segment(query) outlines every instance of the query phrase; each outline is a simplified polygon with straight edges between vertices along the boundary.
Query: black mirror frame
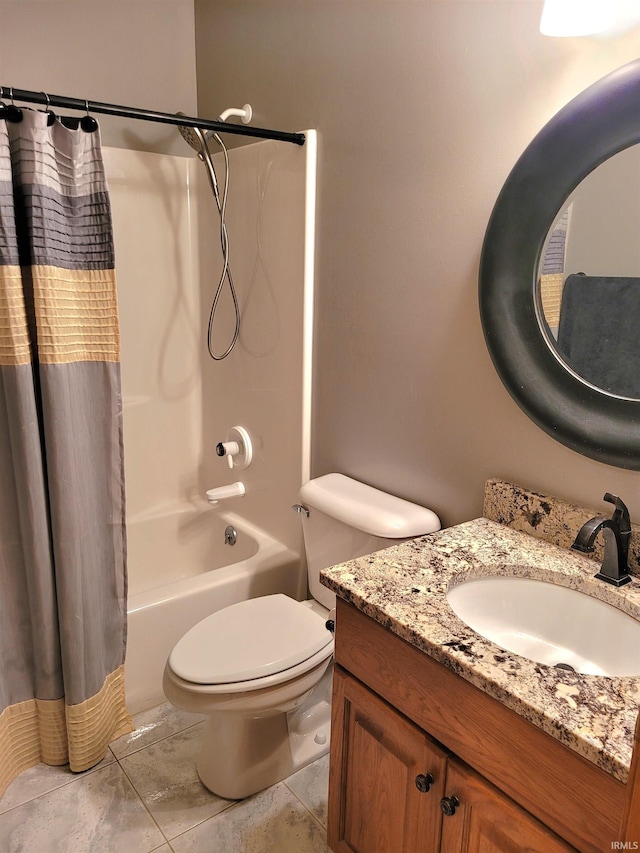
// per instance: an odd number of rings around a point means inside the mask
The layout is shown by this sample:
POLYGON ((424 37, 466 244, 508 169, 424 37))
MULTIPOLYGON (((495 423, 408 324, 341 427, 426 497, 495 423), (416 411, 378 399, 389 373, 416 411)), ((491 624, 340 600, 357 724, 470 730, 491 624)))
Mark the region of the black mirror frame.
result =
POLYGON ((592 387, 570 372, 553 352, 542 333, 535 308, 535 289, 538 267, 548 231, 569 195, 591 171, 611 156, 640 141, 640 59, 614 71, 573 99, 546 124, 520 157, 506 181, 493 210, 484 241, 480 265, 479 290, 480 311, 485 340, 497 372, 516 403, 542 429, 563 444, 583 455, 619 467, 640 471, 640 401, 617 398, 592 387))

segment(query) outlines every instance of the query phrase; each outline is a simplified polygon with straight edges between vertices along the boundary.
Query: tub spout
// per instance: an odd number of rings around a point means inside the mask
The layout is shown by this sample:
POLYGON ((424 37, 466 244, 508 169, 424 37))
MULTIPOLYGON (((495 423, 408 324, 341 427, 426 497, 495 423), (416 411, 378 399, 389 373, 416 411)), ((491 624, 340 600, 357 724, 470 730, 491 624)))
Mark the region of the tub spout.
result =
POLYGON ((246 492, 244 484, 240 481, 227 485, 211 489, 206 492, 207 499, 209 503, 215 505, 221 500, 225 500, 233 497, 244 496, 246 492))

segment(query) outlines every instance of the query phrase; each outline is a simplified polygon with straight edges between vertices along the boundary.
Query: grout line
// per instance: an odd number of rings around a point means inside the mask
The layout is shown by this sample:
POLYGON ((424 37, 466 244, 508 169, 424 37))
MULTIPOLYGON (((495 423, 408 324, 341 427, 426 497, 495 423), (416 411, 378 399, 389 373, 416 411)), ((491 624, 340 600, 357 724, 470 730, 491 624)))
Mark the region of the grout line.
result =
MULTIPOLYGON (((173 847, 171 842, 191 831, 202 824, 211 821, 238 806, 246 802, 246 800, 231 802, 219 812, 203 819, 177 835, 169 839, 154 817, 131 777, 123 765, 124 761, 139 752, 156 745, 169 738, 186 731, 204 722, 198 721, 175 731, 119 757, 109 748, 113 760, 101 767, 97 765, 79 774, 72 774, 68 780, 9 809, 1 814, 5 814, 21 806, 52 794, 66 786, 80 781, 95 772, 105 770, 113 764, 117 764, 130 786, 136 797, 159 831, 164 840, 160 845, 148 853, 152 853, 167 844, 173 853, 173 847)), ((321 820, 295 791, 290 788, 286 780, 282 780, 283 784, 326 835, 326 827, 321 820)))
POLYGON ((322 829, 326 833, 326 825, 322 823, 320 819, 304 801, 299 795, 288 786, 284 779, 283 782, 287 788, 290 793, 297 799, 314 820, 322 829))
MULTIPOLYGON (((244 801, 240 801, 236 802, 232 802, 220 811, 213 815, 208 816, 198 821, 194 824, 171 838, 167 838, 167 843, 171 844, 174 841, 182 837, 203 824, 214 820, 244 801)), ((163 836, 167 837, 163 832, 163 836)), ((173 847, 171 847, 172 851, 173 847)))
POLYGON ((147 852, 150 853, 154 853, 159 850, 163 849, 167 846, 171 852, 171 853, 175 853, 174 849, 173 848, 168 841, 164 841, 166 842, 161 843, 158 847, 154 848, 150 851, 147 852))
MULTIPOLYGON (((111 750, 108 748, 114 759, 103 766, 100 766, 105 759, 104 758, 94 766, 78 773, 68 770, 70 777, 51 788, 33 796, 9 808, 0 811, 0 817, 22 806, 40 799, 73 783, 81 781, 93 773, 103 770, 117 762, 117 759, 111 750)), ((68 767, 68 765, 46 765, 43 761, 24 770, 25 773, 34 768, 38 767, 42 764, 49 767, 68 767)), ((10 784, 21 777, 21 772, 10 784)), ((2 806, 2 798, 0 798, 0 809, 2 806)), ((9 785, 4 793, 9 790, 9 785)))
MULTIPOLYGON (((201 819, 188 828, 174 836, 169 837, 156 820, 136 786, 133 780, 122 763, 122 762, 141 751, 156 745, 166 739, 194 727, 195 726, 191 725, 185 728, 172 733, 172 734, 146 745, 133 753, 123 756, 122 759, 115 758, 132 787, 136 795, 161 833, 166 842, 170 844, 170 842, 190 831, 201 824, 214 819, 239 803, 231 802, 220 811, 215 814, 201 819)), ((211 791, 211 797, 216 796, 211 791)), ((194 724, 199 726, 201 722, 194 724)))
POLYGON ((160 832, 165 842, 170 841, 157 822, 135 785, 133 781, 120 761, 116 759, 120 769, 131 786, 136 796, 145 810, 149 815, 154 824, 160 832))
MULTIPOLYGON (((239 801, 233 802, 223 810, 203 820, 176 836, 170 839, 169 843, 176 840, 192 831, 195 827, 214 820, 229 811, 248 803, 246 802, 264 792, 260 791, 252 795, 239 801)), ((304 809, 310 816, 326 838, 326 827, 322 822, 311 810, 303 800, 289 788, 284 779, 267 788, 262 790, 268 790, 275 787, 280 784, 284 785, 289 793, 301 804, 304 809)), ((171 847, 172 852, 174 847, 171 847)))
POLYGON ((186 731, 199 725, 202 725, 207 721, 203 720, 188 725, 170 733, 162 736, 155 740, 138 747, 129 752, 119 757, 114 755, 117 761, 127 758, 147 748, 160 743, 168 738, 186 731))
POLYGON ((19 807, 56 793, 71 784, 82 781, 93 773, 105 770, 117 764, 120 770, 123 774, 130 785, 136 797, 150 817, 153 823, 158 829, 163 839, 162 843, 156 847, 150 849, 147 853, 152 853, 162 847, 169 842, 165 834, 156 822, 126 771, 117 758, 103 767, 95 767, 83 772, 79 774, 74 774, 74 778, 60 785, 21 803, 2 813, 7 814, 19 807))

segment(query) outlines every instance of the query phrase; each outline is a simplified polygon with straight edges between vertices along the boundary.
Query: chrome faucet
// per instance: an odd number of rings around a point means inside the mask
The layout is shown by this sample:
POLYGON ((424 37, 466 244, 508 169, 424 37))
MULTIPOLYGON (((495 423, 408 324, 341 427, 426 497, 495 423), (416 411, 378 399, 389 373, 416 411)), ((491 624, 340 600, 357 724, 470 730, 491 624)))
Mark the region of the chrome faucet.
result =
POLYGON ((603 531, 604 541, 604 557, 601 568, 595 577, 618 587, 628 583, 632 580, 628 565, 628 554, 631 535, 631 526, 629 513, 627 508, 621 499, 614 495, 605 493, 603 500, 614 505, 615 509, 611 520, 599 515, 586 522, 579 531, 573 544, 572 548, 583 553, 592 553, 594 549, 594 542, 599 532, 603 531))

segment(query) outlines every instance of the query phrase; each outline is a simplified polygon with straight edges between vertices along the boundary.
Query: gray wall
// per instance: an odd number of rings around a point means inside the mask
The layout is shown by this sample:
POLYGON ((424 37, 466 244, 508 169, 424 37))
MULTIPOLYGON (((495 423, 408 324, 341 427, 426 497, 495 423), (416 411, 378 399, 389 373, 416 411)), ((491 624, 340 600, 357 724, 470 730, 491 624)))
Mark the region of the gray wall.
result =
MULTIPOLYGON (((316 127, 320 134, 316 368, 314 414, 314 474, 337 469, 437 509, 446 525, 480 514, 483 480, 496 475, 596 507, 606 489, 621 494, 640 518, 640 477, 584 458, 562 447, 528 421, 502 388, 486 354, 477 310, 477 270, 484 229, 498 191, 518 155, 545 121, 575 94, 607 72, 640 55, 638 29, 619 38, 549 39, 538 34, 540 0, 297 0, 195 0, 197 74, 200 114, 214 116, 230 105, 254 104, 256 125, 295 129, 316 127)), ((193 0, 0 0, 0 83, 168 111, 196 112, 193 0)), ((183 154, 184 145, 173 129, 151 124, 102 119, 105 144, 183 154)))
MULTIPOLYGON (((0 85, 29 89, 73 97, 167 112, 182 112, 192 115, 196 113, 196 92, 193 0, 22 0, 0 0, 0 85)), ((104 145, 184 155, 186 145, 174 128, 164 125, 99 116, 104 145)))
POLYGON ((230 105, 253 104, 256 125, 292 130, 316 127, 319 133, 319 178, 313 474, 337 470, 434 508, 447 525, 480 515, 484 480, 494 475, 597 508, 606 489, 620 494, 640 518, 640 475, 602 465, 566 449, 533 425, 507 395, 492 367, 483 341, 477 304, 478 263, 486 224, 501 185, 521 151, 548 119, 574 95, 606 73, 640 55, 639 29, 616 38, 548 39, 537 31, 543 2, 536 0, 339 0, 195 0, 199 113, 214 116, 230 105))

